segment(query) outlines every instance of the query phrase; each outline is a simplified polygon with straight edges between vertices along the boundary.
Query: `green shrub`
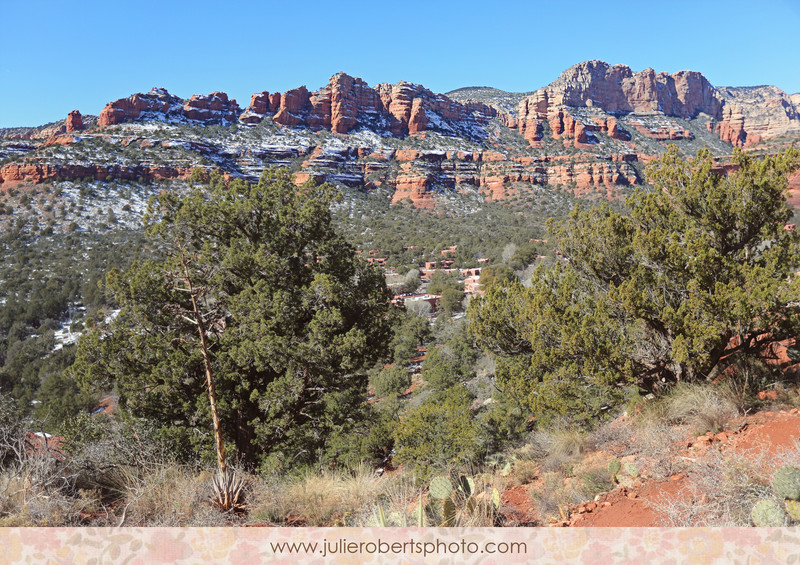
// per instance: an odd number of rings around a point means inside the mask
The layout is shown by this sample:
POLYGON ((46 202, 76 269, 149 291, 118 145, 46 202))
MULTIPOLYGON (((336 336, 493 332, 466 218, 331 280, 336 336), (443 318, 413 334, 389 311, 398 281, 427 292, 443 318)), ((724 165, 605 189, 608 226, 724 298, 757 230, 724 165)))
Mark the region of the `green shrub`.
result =
POLYGON ((398 365, 392 365, 381 370, 373 379, 373 386, 378 397, 386 397, 393 393, 402 394, 407 390, 411 383, 411 377, 409 372, 405 367, 398 365))
POLYGON ((479 452, 479 440, 478 429, 470 411, 472 397, 463 385, 456 385, 444 391, 435 393, 418 407, 408 412, 397 428, 395 434, 396 461, 413 467, 423 478, 428 476, 437 470, 442 470, 450 466, 477 460, 479 452))

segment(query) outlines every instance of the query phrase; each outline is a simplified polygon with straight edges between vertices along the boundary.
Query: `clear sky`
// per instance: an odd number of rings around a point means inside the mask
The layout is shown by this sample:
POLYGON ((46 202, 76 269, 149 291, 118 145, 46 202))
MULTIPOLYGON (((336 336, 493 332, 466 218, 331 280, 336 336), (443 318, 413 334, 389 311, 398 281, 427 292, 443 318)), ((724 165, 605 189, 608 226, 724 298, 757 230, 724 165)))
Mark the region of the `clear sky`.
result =
POLYGON ((254 91, 284 91, 304 84, 314 91, 325 84, 330 76, 341 70, 373 84, 405 80, 423 85, 438 93, 466 86, 491 86, 513 92, 531 91, 546 85, 572 64, 592 59, 629 65, 635 72, 651 67, 658 71, 698 70, 717 86, 775 85, 789 93, 800 92, 800 0, 619 0, 611 2, 575 0, 523 1, 486 0, 326 1, 273 1, 183 2, 136 0, 131 2, 0 0, 0 127, 34 126, 64 118, 74 108, 85 114, 98 114, 107 102, 159 86, 181 97, 223 90, 245 107, 254 91))

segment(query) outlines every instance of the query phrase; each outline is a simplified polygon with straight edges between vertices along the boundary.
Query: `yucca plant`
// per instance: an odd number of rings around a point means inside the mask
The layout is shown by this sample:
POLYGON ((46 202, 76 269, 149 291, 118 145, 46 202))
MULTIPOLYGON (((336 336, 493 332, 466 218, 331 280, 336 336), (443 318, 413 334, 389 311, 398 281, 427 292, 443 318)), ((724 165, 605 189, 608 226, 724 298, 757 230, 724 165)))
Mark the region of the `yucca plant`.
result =
POLYGON ((213 492, 212 503, 224 511, 243 511, 246 507, 244 500, 244 494, 246 483, 242 477, 238 477, 234 471, 226 469, 217 472, 212 479, 212 484, 213 492))

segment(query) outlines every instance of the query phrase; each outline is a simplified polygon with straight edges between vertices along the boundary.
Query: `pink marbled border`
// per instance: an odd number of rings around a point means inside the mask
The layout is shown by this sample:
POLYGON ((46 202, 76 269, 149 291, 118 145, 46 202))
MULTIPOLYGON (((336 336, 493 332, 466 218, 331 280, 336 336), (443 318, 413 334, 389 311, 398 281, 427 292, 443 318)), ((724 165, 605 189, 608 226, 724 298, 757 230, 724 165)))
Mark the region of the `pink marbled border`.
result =
POLYGON ((565 563, 603 564, 616 563, 742 564, 800 563, 800 528, 488 528, 456 529, 378 528, 0 528, 0 563, 97 564, 147 565, 165 563, 229 563, 233 564, 284 563, 293 565, 319 563, 409 563, 462 564, 565 563), (317 553, 281 553, 273 550, 273 543, 322 543, 324 539, 330 544, 325 549, 318 545, 317 553), (511 552, 511 543, 524 544, 526 551, 511 552), (359 549, 383 549, 383 553, 358 553, 359 549), (352 553, 343 553, 341 548, 356 550, 352 553), (504 549, 510 553, 487 553, 504 549), (323 551, 336 551, 323 556, 323 551))

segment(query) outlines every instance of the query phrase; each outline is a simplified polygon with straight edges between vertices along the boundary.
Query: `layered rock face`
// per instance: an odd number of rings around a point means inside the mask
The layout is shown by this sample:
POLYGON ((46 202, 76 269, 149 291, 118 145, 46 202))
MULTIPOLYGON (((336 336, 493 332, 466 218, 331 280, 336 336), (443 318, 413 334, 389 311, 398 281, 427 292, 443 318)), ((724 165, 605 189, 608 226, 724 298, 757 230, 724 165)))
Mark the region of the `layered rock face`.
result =
MULTIPOLYGON (((264 165, 280 164, 287 159, 303 158, 295 180, 299 184, 311 179, 370 189, 380 186, 391 189, 393 202, 409 199, 418 207, 434 207, 437 193, 445 191, 477 190, 489 199, 501 200, 517 193, 517 183, 532 185, 562 184, 571 186, 577 195, 592 193, 615 199, 621 195, 618 188, 639 183, 638 173, 631 163, 637 159, 635 155, 614 155, 602 160, 594 156, 577 159, 572 156, 534 157, 509 155, 496 151, 452 151, 355 147, 298 147, 271 148, 260 156, 264 165)), ((43 163, 11 163, 0 168, 0 191, 23 184, 34 184, 49 180, 72 180, 90 178, 98 180, 150 180, 190 177, 192 167, 158 166, 91 165, 43 163)), ((142 147, 148 146, 145 141, 135 141, 142 147)))
MULTIPOLYGON (((609 114, 659 114, 687 119, 695 118, 701 112, 721 121, 724 101, 703 75, 693 71, 681 71, 672 75, 648 69, 634 74, 629 67, 622 65, 610 65, 601 61, 588 61, 571 67, 554 82, 521 101, 518 107, 518 129, 533 147, 537 147, 542 138, 545 123, 549 124, 553 136, 574 139, 576 148, 587 143, 586 131, 602 131, 613 139, 624 140, 630 139, 630 134, 619 128, 613 115, 587 123, 571 112, 569 108, 597 108, 609 114)), ((640 132, 651 138, 672 140, 685 138, 682 131, 652 132, 643 127, 640 132)))
POLYGON ((601 61, 588 61, 574 66, 567 70, 555 81, 548 86, 535 92, 529 99, 533 99, 533 110, 541 117, 545 116, 551 108, 560 106, 583 107, 598 107, 609 113, 638 113, 643 114, 661 112, 669 116, 691 118, 702 112, 714 117, 718 116, 723 102, 714 88, 701 73, 690 71, 683 71, 670 75, 663 72, 657 73, 651 68, 634 74, 629 67, 622 65, 610 65, 601 61))
POLYGON ((359 78, 355 78, 339 72, 319 91, 311 92, 304 86, 281 93, 260 92, 252 95, 249 106, 243 111, 225 93, 217 92, 207 96, 195 95, 186 101, 170 94, 165 89, 153 89, 147 94, 137 94, 109 103, 100 114, 98 125, 103 127, 128 121, 151 119, 174 122, 229 123, 237 119, 248 125, 255 125, 267 117, 286 127, 306 127, 316 130, 324 129, 339 134, 346 134, 363 127, 380 134, 396 136, 417 135, 429 130, 476 139, 487 136, 481 127, 498 114, 496 109, 480 103, 462 104, 424 88, 404 81, 394 85, 381 84, 373 88, 359 78))
POLYGON ((225 92, 214 92, 209 95, 194 95, 187 101, 168 93, 167 89, 153 88, 148 94, 137 94, 108 103, 99 115, 98 126, 102 127, 137 120, 151 120, 181 122, 198 122, 205 125, 230 123, 237 119, 242 110, 234 100, 229 100, 225 92))
MULTIPOLYGON (((0 169, 0 188, 51 179, 105 178, 136 179, 185 177, 190 166, 218 167, 225 174, 255 181, 266 166, 292 166, 299 184, 311 178, 366 189, 389 188, 393 202, 410 199, 418 206, 433 207, 440 192, 477 191, 493 200, 529 192, 532 185, 561 185, 577 195, 593 194, 615 199, 622 194, 620 187, 641 183, 642 166, 672 142, 691 155, 700 147, 709 147, 718 155, 729 155, 732 146, 749 146, 774 138, 778 145, 800 136, 799 94, 791 97, 774 87, 714 88, 700 73, 685 71, 669 74, 646 70, 635 74, 627 66, 590 61, 569 68, 555 82, 528 95, 478 87, 460 89, 445 96, 409 82, 373 86, 343 73, 335 74, 321 90, 310 91, 304 86, 281 93, 255 92, 244 111, 222 91, 183 100, 161 89, 110 102, 97 120, 73 110, 65 121, 32 129, 0 130, 0 137, 44 142, 0 145, 0 159, 8 164, 0 169), (224 127, 206 138, 194 129, 171 128, 168 137, 150 135, 146 128, 89 129, 96 123, 102 127, 134 120, 199 124, 257 124, 268 119, 283 128, 267 128, 250 136, 228 135, 224 127), (68 165, 73 145, 85 143, 102 157, 104 144, 92 144, 93 137, 119 145, 121 158, 114 165, 85 163, 94 156, 78 149, 79 165, 68 165), (52 146, 47 154, 60 157, 37 159, 37 147, 52 146), (174 147, 180 147, 180 161, 170 166, 174 147), (321 130, 330 131, 338 137, 313 134, 321 130), (169 163, 161 168, 145 163, 169 163), (425 139, 394 140, 408 136, 425 139), (127 151, 129 145, 145 151, 127 151), (517 132, 529 143, 520 142, 517 132)), ((800 194, 796 177, 793 194, 800 194)))
MULTIPOLYGON (((711 129, 724 141, 740 147, 754 145, 764 140, 800 133, 800 120, 794 99, 775 87, 714 88, 702 74, 692 71, 682 71, 672 74, 647 69, 638 73, 623 65, 609 65, 601 61, 588 61, 571 67, 550 85, 535 92, 519 104, 517 128, 533 147, 539 146, 545 122, 549 124, 554 136, 575 139, 576 148, 583 142, 581 128, 574 125, 580 121, 569 108, 598 108, 610 114, 661 114, 675 118, 692 119, 703 113, 713 119, 711 129)), ((676 140, 689 138, 687 132, 674 128, 654 131, 634 126, 645 136, 659 140, 676 140)), ((608 136, 618 139, 624 139, 623 135, 615 131, 608 136)))
POLYGON ((161 166, 80 165, 74 164, 54 164, 33 163, 29 164, 10 164, 0 167, 0 188, 4 189, 24 183, 29 184, 36 184, 49 180, 75 180, 89 178, 96 180, 104 180, 110 177, 116 180, 142 181, 149 182, 154 180, 184 178, 189 178, 192 169, 185 167, 161 166))
POLYGON ((486 136, 479 128, 498 114, 495 109, 483 104, 462 104, 451 100, 443 95, 437 95, 421 86, 403 81, 395 85, 381 84, 373 88, 359 78, 354 78, 342 72, 332 76, 327 85, 318 91, 310 92, 303 86, 278 95, 269 95, 267 91, 253 96, 250 105, 240 117, 243 122, 254 125, 269 115, 276 123, 289 127, 308 127, 316 130, 325 129, 341 135, 365 127, 377 133, 395 136, 414 135, 431 130, 477 138, 486 136))
POLYGON ((773 86, 761 86, 757 87, 721 87, 717 89, 725 101, 722 118, 717 128, 721 138, 737 146, 752 146, 762 141, 783 136, 794 136, 800 134, 800 120, 795 99, 800 99, 800 95, 789 96, 781 90, 773 86))

